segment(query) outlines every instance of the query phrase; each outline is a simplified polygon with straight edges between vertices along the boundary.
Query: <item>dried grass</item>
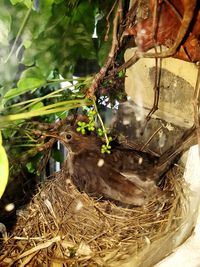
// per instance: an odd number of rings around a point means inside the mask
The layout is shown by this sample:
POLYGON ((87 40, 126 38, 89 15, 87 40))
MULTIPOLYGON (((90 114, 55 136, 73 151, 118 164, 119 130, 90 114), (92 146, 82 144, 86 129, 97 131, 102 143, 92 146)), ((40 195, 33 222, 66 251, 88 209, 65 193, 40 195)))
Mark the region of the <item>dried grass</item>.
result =
POLYGON ((180 227, 186 213, 187 205, 183 188, 185 187, 180 169, 176 167, 169 171, 167 175, 167 182, 164 189, 168 193, 168 197, 164 202, 160 200, 153 198, 147 206, 130 209, 119 207, 108 201, 99 201, 80 192, 71 184, 63 170, 55 174, 53 179, 49 181, 44 185, 40 187, 37 193, 28 207, 19 217, 12 235, 4 243, 1 253, 0 260, 1 266, 101 266, 140 266, 140 264, 130 265, 129 263, 144 256, 141 252, 145 250, 153 244, 177 231, 180 227))

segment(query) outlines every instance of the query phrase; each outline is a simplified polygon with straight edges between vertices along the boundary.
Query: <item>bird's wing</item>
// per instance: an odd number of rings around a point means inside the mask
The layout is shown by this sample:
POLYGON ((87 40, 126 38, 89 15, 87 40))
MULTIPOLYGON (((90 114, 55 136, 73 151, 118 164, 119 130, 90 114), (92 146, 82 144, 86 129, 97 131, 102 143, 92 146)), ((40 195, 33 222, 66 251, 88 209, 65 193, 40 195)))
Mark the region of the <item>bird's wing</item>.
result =
POLYGON ((105 162, 104 167, 101 173, 102 178, 101 185, 101 190, 104 195, 108 197, 126 204, 130 204, 139 206, 145 204, 147 200, 149 193, 150 190, 151 192, 150 186, 155 188, 156 186, 152 183, 154 182, 143 181, 136 175, 131 175, 127 176, 127 174, 119 172, 114 168, 110 166, 107 162, 105 162))

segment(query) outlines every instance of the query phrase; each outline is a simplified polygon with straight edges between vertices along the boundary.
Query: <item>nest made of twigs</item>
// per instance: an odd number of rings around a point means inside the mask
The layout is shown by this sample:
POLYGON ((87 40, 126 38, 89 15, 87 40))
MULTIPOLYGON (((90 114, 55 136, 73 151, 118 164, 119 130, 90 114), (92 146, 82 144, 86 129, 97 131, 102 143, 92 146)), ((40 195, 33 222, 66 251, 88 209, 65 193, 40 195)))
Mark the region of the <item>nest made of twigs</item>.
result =
MULTIPOLYGON (((168 172, 164 190, 170 192, 165 202, 153 198, 147 206, 130 209, 119 207, 108 201, 103 201, 91 198, 87 194, 79 192, 72 184, 63 170, 55 174, 53 178, 40 187, 37 193, 29 205, 21 214, 18 218, 15 228, 11 236, 5 241, 2 249, 0 258, 1 266, 114 266, 140 266, 139 261, 148 255, 143 252, 148 250, 151 245, 170 235, 178 230, 182 222, 186 212, 186 205, 182 174, 179 168, 175 167, 168 172)), ((144 266, 152 266, 147 264, 144 266)))

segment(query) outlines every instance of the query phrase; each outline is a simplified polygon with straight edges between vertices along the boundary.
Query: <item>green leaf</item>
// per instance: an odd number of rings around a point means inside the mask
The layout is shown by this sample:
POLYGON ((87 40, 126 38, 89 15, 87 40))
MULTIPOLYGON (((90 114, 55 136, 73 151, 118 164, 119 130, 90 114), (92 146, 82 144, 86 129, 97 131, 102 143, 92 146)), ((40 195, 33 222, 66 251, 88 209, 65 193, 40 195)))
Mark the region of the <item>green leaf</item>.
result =
POLYGON ((54 0, 55 4, 59 4, 60 3, 64 1, 62 0, 54 0))
POLYGON ((11 4, 14 5, 18 4, 19 3, 24 3, 22 4, 26 5, 27 8, 30 8, 32 5, 32 0, 10 0, 11 4))
POLYGON ((32 5, 32 0, 24 0, 23 3, 28 7, 26 8, 30 8, 32 5))
POLYGON ((4 98, 7 102, 10 98, 11 99, 25 93, 29 91, 37 88, 45 84, 46 81, 44 79, 32 78, 23 78, 25 79, 21 79, 18 83, 19 88, 15 88, 11 89, 5 94, 4 98))
POLYGON ((20 80, 17 85, 18 85, 18 88, 13 88, 8 91, 4 96, 4 100, 7 101, 11 99, 27 92, 33 90, 46 84, 46 80, 44 78, 40 78, 34 77, 36 78, 32 77, 34 78, 24 78, 20 79, 20 80))
POLYGON ((24 71, 23 72, 20 79, 29 78, 45 79, 44 78, 44 77, 41 72, 41 70, 37 67, 31 67, 24 71))
POLYGON ((22 2, 22 0, 10 0, 10 1, 12 5, 16 5, 18 3, 22 2))
POLYGON ((32 43, 31 40, 24 40, 23 44, 26 49, 30 47, 32 43))
MULTIPOLYGON (((11 18, 10 14, 6 8, 1 6, 0 11, 0 44, 7 45, 8 45, 8 36, 10 31, 11 23, 11 18)), ((3 53, 2 49, 0 49, 1 55, 2 58, 3 53)))
POLYGON ((8 182, 9 167, 7 155, 5 150, 3 146, 2 145, 2 141, 1 132, 0 135, 0 198, 1 198, 5 190, 6 186, 8 182))
POLYGON ((36 169, 35 168, 34 164, 32 162, 28 162, 26 165, 26 167, 29 173, 34 173, 36 169))
POLYGON ((52 15, 52 7, 54 0, 40 0, 39 3, 38 10, 32 14, 31 18, 29 21, 29 26, 30 24, 34 25, 33 29, 32 30, 32 34, 35 39, 40 35, 40 33, 44 32, 46 28, 46 26, 49 20, 52 15))
POLYGON ((31 110, 35 110, 39 109, 44 106, 43 102, 40 102, 33 104, 30 109, 31 110))
POLYGON ((37 77, 35 78, 25 78, 19 79, 21 80, 17 83, 19 90, 20 88, 20 94, 21 94, 30 90, 36 89, 37 88, 45 84, 45 79, 37 78, 37 77))
POLYGON ((26 92, 37 88, 40 87, 46 83, 46 79, 44 77, 41 73, 40 69, 36 67, 32 67, 22 73, 21 78, 18 82, 17 84, 18 88, 14 88, 9 90, 4 96, 4 99, 8 100, 12 98, 20 95, 26 92))

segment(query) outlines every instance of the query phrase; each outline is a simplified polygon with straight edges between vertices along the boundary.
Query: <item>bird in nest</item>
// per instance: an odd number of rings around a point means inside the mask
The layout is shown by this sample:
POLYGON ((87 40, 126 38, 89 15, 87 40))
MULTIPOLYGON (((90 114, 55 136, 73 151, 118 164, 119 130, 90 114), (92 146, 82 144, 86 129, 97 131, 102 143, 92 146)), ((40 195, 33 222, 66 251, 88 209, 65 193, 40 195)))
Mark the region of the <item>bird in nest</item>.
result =
POLYGON ((165 195, 158 185, 160 179, 166 172, 179 154, 190 147, 196 140, 195 127, 189 129, 179 142, 174 146, 169 149, 159 158, 144 152, 126 148, 122 145, 116 142, 113 142, 111 152, 110 154, 101 154, 101 148, 102 142, 99 137, 92 133, 83 135, 76 131, 76 125, 72 126, 68 126, 63 130, 58 133, 57 138, 67 147, 68 153, 65 165, 65 169, 70 174, 73 184, 82 192, 86 192, 88 195, 112 200, 121 205, 134 206, 141 206, 147 204, 149 200, 153 196, 157 198, 161 198, 165 195))

